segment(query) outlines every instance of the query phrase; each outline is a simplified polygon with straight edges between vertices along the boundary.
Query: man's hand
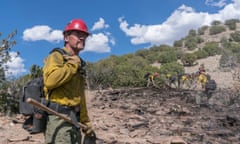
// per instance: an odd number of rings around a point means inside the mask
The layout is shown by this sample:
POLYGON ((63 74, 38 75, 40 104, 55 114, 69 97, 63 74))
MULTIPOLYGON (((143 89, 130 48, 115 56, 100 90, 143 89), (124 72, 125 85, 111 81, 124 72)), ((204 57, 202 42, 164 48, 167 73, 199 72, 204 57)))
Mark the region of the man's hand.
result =
POLYGON ((67 55, 63 55, 64 58, 67 62, 75 64, 79 64, 80 66, 81 62, 80 59, 77 55, 71 56, 67 55))
POLYGON ((90 135, 94 132, 92 128, 92 126, 90 122, 88 122, 84 125, 86 125, 86 129, 83 130, 83 131, 86 135, 90 135))

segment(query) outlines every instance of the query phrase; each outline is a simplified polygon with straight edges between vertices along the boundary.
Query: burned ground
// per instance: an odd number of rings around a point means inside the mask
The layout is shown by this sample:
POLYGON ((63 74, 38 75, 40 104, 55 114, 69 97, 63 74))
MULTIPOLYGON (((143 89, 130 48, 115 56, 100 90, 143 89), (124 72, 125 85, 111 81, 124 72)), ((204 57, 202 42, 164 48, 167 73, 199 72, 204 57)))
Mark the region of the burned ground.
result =
POLYGON ((97 114, 92 114, 93 118, 96 123, 95 127, 99 133, 99 136, 104 138, 107 143, 163 143, 166 139, 170 144, 169 140, 173 140, 178 141, 178 143, 200 144, 204 143, 205 144, 228 144, 239 143, 240 139, 240 123, 239 110, 240 98, 237 93, 232 93, 230 89, 222 89, 215 92, 209 100, 206 96, 202 97, 201 105, 197 105, 195 101, 196 91, 184 90, 179 91, 175 90, 165 90, 150 88, 145 88, 129 89, 128 88, 119 90, 107 91, 96 95, 92 101, 98 102, 94 104, 94 106, 103 110, 100 113, 108 109, 109 113, 107 117, 103 118, 99 118, 97 114), (102 120, 103 125, 98 125, 98 121, 100 121, 102 120), (116 134, 115 135, 111 137, 112 134, 116 134))
MULTIPOLYGON (((192 90, 161 89, 149 88, 124 88, 126 89, 105 90, 100 93, 95 91, 88 92, 88 100, 89 114, 98 138, 98 143, 109 144, 177 144, 231 144, 238 144, 240 140, 240 119, 239 115, 240 99, 240 93, 236 92, 233 93, 231 89, 219 89, 214 92, 211 98, 207 99, 207 96, 202 96, 201 104, 197 105, 196 102, 196 98, 197 92, 192 90)), ((44 142, 42 134, 31 135, 21 128, 21 119, 18 117, 13 117, 6 119, 6 117, 1 117, 0 128, 0 143, 16 144, 41 144, 44 142)))

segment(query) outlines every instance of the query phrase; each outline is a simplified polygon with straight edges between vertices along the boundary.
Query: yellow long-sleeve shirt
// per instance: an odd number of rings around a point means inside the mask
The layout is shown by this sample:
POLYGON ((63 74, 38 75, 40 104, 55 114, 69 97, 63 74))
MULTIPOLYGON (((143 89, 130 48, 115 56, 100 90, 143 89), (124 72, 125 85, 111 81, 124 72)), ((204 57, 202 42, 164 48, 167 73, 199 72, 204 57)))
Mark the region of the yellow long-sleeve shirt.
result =
MULTIPOLYGON (((51 102, 59 103, 58 104, 66 106, 75 106, 79 105, 80 107, 80 122, 84 123, 89 122, 89 119, 86 105, 85 86, 85 78, 78 70, 80 65, 76 63, 77 64, 70 63, 66 61, 65 63, 65 61, 62 54, 58 52, 53 52, 46 58, 44 67, 43 67, 44 89, 46 95, 48 100, 49 98, 51 102), (47 95, 50 93, 50 96, 47 95)), ((67 52, 66 48, 63 49, 67 52)))
POLYGON ((197 82, 202 86, 200 87, 205 88, 205 83, 206 85, 207 79, 206 74, 200 74, 198 77, 198 81, 197 82))

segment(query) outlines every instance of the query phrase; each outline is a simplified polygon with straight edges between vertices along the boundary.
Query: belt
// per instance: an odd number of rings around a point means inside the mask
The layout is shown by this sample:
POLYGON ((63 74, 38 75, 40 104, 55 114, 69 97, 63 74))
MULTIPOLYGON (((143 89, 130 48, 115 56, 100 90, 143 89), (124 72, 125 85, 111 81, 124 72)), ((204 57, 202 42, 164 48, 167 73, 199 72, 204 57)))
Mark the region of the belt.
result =
POLYGON ((50 108, 56 111, 57 112, 65 114, 69 115, 67 114, 71 113, 69 112, 72 111, 76 113, 80 111, 80 106, 79 105, 75 106, 64 106, 57 103, 51 102, 50 102, 48 106, 50 108))
POLYGON ((80 116, 80 108, 79 104, 78 106, 64 106, 57 103, 51 102, 49 102, 48 107, 56 111, 57 112, 68 115, 71 119, 73 123, 74 126, 79 129, 80 127, 80 125, 78 123, 80 116))

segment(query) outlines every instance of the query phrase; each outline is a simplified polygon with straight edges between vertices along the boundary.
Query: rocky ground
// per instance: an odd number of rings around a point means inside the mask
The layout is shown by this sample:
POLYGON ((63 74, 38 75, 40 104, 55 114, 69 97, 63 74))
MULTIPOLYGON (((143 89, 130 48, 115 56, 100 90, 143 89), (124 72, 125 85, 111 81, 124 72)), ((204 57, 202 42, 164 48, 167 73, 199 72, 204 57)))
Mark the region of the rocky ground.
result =
MULTIPOLYGON (((240 140, 240 118, 239 114, 240 102, 240 96, 238 84, 233 87, 234 83, 231 72, 223 72, 219 70, 217 64, 210 65, 204 61, 200 61, 205 64, 207 70, 217 82, 218 88, 209 99, 205 96, 201 97, 201 102, 198 106, 196 103, 197 92, 193 90, 160 89, 152 88, 128 88, 98 91, 88 91, 88 100, 89 113, 93 126, 98 138, 97 144, 239 144, 240 140)), ((31 135, 22 128, 23 119, 20 115, 8 117, 2 115, 0 118, 0 144, 44 144, 43 134, 39 134, 31 135)), ((197 67, 193 68, 189 68, 185 71, 191 72, 197 69, 197 67)), ((218 57, 211 57, 217 61, 218 57)))
MULTIPOLYGON (((89 107, 89 112, 97 137, 99 138, 98 143, 109 144, 238 144, 240 140, 240 134, 239 130, 240 126, 240 119, 239 115, 240 99, 239 95, 233 93, 227 89, 218 90, 208 101, 206 97, 203 97, 200 105, 196 105, 195 100, 196 93, 194 91, 184 90, 179 91, 173 90, 166 90, 151 88, 143 88, 110 90, 103 91, 102 93, 90 92, 89 107)), ((31 135, 21 128, 21 123, 23 119, 20 117, 3 117, 2 115, 0 122, 0 144, 42 144, 44 143, 42 134, 31 135)))

